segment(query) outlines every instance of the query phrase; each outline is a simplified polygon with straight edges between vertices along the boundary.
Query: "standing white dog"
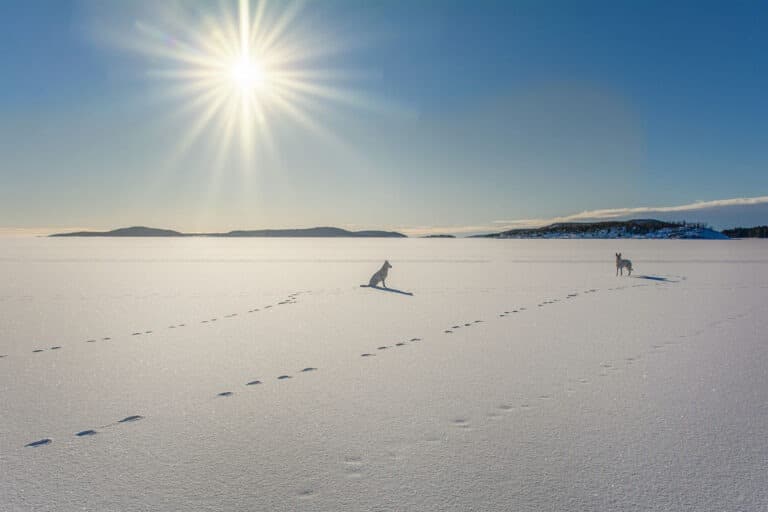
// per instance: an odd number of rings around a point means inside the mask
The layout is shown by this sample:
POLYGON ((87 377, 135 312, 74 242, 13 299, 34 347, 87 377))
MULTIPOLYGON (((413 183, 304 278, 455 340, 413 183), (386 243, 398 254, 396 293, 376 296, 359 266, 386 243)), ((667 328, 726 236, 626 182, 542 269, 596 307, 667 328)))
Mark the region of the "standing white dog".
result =
POLYGON ((624 267, 628 270, 628 274, 630 277, 633 269, 631 260, 626 259, 622 259, 621 253, 616 253, 616 275, 618 276, 620 272, 622 276, 624 267))
POLYGON ((368 287, 376 287, 379 282, 383 283, 384 288, 388 288, 387 287, 385 280, 388 274, 388 269, 392 267, 390 263, 386 259, 382 266, 370 279, 368 287))

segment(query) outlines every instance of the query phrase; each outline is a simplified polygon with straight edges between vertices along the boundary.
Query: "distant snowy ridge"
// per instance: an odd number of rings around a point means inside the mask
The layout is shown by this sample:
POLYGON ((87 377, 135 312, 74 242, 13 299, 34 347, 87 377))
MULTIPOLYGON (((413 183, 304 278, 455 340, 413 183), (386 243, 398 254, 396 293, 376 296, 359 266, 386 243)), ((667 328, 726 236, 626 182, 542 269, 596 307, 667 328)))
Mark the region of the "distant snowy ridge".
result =
POLYGON ((575 223, 556 223, 545 227, 529 229, 514 229, 498 233, 475 236, 484 238, 525 239, 533 238, 552 239, 611 239, 622 238, 645 239, 693 239, 724 240, 730 238, 724 234, 701 224, 681 222, 677 223, 667 222, 651 219, 635 219, 626 221, 615 221, 575 223))

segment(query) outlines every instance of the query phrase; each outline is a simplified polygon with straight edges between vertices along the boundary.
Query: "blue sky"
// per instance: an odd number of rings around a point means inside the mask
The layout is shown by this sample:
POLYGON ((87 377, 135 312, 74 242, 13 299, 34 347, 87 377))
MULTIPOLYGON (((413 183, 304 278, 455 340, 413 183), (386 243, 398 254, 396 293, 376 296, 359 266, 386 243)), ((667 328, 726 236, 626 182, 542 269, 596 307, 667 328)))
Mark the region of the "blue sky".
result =
MULTIPOLYGON (((139 224, 194 230, 331 225, 367 228, 462 231, 484 230, 522 219, 546 220, 592 210, 689 205, 694 202, 768 196, 768 140, 767 4, 761 2, 375 1, 312 0, 304 4, 283 37, 307 52, 306 68, 328 70, 322 80, 339 98, 303 98, 296 104, 312 119, 313 129, 276 110, 266 120, 272 143, 253 139, 251 159, 238 158, 236 145, 222 149, 216 124, 211 124, 184 150, 178 145, 197 115, 188 109, 194 98, 168 96, 185 84, 160 80, 150 73, 167 64, 141 48, 154 44, 144 25, 176 41, 206 31, 204 20, 214 20, 223 12, 212 2, 166 2, 159 13, 156 1, 0 1, 3 36, 0 54, 0 228, 108 227, 139 224)), ((678 217, 721 225, 767 223, 765 200, 720 214, 729 207, 680 209, 678 217)), ((270 2, 267 20, 274 24, 288 9, 284 2, 270 2)), ((224 12, 238 13, 236 2, 225 2, 224 12)))

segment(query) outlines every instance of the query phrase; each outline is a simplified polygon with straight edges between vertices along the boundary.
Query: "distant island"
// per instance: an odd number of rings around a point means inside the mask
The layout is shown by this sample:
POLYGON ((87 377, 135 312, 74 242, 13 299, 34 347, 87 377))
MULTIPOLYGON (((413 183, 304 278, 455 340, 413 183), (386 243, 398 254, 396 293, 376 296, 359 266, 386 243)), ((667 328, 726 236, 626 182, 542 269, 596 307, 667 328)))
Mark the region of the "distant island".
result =
POLYGON ((456 238, 454 235, 446 234, 430 234, 432 235, 427 235, 420 237, 423 238, 447 238, 451 239, 456 238))
POLYGON ((483 235, 475 235, 474 238, 527 239, 532 238, 561 239, 609 239, 624 238, 657 239, 729 239, 727 235, 699 223, 667 222, 651 219, 635 219, 624 221, 588 222, 580 223, 556 223, 541 228, 521 229, 514 229, 501 232, 483 235))
POLYGON ((757 226, 748 228, 740 227, 731 229, 723 230, 723 234, 731 238, 768 238, 768 226, 764 225, 765 226, 757 226))
POLYGON ((236 230, 225 233, 184 233, 172 230, 152 228, 141 226, 122 228, 103 232, 87 231, 53 234, 48 236, 55 237, 230 237, 234 238, 257 237, 334 237, 339 238, 343 237, 362 238, 405 238, 406 235, 396 232, 368 230, 362 231, 350 231, 333 227, 321 227, 297 229, 236 230))
POLYGON ((137 226, 135 227, 122 228, 104 232, 96 232, 84 231, 67 233, 51 234, 50 237, 176 237, 189 236, 177 231, 172 230, 152 228, 137 226))

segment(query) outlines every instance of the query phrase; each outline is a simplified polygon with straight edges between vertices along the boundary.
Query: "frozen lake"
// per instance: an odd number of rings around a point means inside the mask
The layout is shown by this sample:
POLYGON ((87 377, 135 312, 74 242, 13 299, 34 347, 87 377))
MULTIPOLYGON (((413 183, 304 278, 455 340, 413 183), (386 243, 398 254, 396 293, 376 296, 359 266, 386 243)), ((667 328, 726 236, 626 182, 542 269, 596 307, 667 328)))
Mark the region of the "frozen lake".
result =
POLYGON ((0 510, 197 510, 435 510, 766 510, 768 506, 768 241, 309 239, 142 239, 0 238, 0 510), (360 288, 387 258, 392 263, 387 285, 413 295, 360 288), (615 277, 614 252, 634 261, 633 277, 615 277))

